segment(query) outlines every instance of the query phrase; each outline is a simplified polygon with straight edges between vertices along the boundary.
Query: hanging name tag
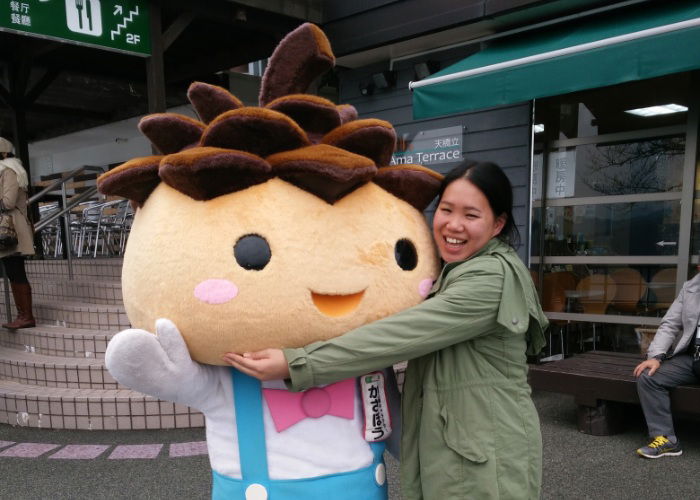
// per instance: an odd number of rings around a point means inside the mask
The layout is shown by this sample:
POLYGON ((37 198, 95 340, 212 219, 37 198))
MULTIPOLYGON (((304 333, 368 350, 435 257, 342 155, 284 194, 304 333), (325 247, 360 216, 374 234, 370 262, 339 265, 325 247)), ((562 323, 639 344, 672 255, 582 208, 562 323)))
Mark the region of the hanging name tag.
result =
POLYGON ((387 400, 384 375, 380 372, 375 372, 361 377, 361 387, 363 406, 365 419, 364 436, 366 441, 371 442, 381 441, 387 439, 390 435, 392 430, 390 416, 387 404, 387 400))

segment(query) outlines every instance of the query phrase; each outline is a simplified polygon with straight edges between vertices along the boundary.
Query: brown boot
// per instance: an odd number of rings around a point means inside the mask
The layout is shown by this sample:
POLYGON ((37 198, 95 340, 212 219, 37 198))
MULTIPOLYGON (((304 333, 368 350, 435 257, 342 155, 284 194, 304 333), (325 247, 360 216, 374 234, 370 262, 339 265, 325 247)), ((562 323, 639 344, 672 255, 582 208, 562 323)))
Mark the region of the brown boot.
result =
POLYGON ((18 314, 17 318, 13 321, 2 325, 2 327, 9 329, 15 329, 28 328, 36 326, 36 323, 32 313, 32 301, 31 288, 29 283, 10 283, 18 314))

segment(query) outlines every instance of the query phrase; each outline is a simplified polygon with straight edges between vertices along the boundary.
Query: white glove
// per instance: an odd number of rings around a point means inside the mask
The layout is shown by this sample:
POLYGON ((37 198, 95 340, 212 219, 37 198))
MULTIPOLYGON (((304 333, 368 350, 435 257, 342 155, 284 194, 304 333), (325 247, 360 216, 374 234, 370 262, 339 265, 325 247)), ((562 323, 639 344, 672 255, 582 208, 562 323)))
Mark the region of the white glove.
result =
POLYGON ((194 407, 201 399, 201 392, 208 382, 207 372, 202 365, 192 360, 185 342, 175 324, 167 319, 157 319, 156 324, 156 336, 142 329, 130 329, 120 332, 111 339, 105 352, 105 365, 112 376, 121 384, 143 393, 165 400, 174 401, 194 407))

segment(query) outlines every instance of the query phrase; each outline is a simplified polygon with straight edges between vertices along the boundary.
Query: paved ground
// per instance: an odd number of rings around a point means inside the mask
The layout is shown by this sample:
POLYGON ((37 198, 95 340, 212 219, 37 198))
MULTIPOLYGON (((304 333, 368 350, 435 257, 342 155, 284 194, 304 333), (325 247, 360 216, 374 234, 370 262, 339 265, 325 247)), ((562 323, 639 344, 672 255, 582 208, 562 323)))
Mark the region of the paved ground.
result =
MULTIPOLYGON (((200 454, 203 430, 145 431, 116 432, 102 431, 85 432, 40 430, 0 425, 0 499, 23 499, 204 499, 209 498, 210 474, 207 456, 200 454), (35 444, 51 444, 59 446, 44 452, 35 444), (117 458, 137 454, 149 458, 117 458), (38 455, 34 459, 7 455, 38 455), (34 443, 19 448, 14 443, 34 443), (57 458, 73 456, 91 457, 97 458, 57 458), (163 445, 135 448, 134 445, 163 445)), ((570 397, 541 392, 534 396, 541 417, 544 442, 544 466, 543 499, 657 499, 671 495, 675 499, 700 499, 700 421, 680 420, 677 429, 684 446, 684 456, 654 460, 639 459, 633 451, 646 441, 641 413, 632 406, 629 412, 630 427, 626 433, 608 437, 595 437, 579 433, 576 429, 575 407, 570 397)), ((397 463, 390 459, 388 465, 392 500, 400 499, 396 486, 397 463)))
POLYGON ((696 480, 700 471, 700 421, 685 419, 677 421, 676 429, 685 453, 679 457, 665 457, 653 460, 644 459, 637 456, 633 451, 648 442, 644 421, 640 408, 630 405, 628 414, 629 424, 626 432, 612 436, 599 437, 579 433, 576 428, 576 408, 571 397, 541 392, 534 395, 541 419, 544 451, 543 499, 631 499, 638 500, 667 498, 680 499, 700 499, 700 481, 696 480))

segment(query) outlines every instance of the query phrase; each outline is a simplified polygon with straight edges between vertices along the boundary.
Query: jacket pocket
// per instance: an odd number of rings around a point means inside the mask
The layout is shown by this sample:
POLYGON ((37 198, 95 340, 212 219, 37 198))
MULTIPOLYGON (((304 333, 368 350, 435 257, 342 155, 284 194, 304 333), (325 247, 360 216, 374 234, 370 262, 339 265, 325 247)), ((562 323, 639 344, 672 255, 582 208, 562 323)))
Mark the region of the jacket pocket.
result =
POLYGON ((472 435, 458 417, 450 412, 446 406, 442 406, 440 410, 440 415, 443 422, 443 437, 448 447, 452 450, 471 462, 478 463, 483 463, 489 459, 480 443, 477 435, 472 435))

